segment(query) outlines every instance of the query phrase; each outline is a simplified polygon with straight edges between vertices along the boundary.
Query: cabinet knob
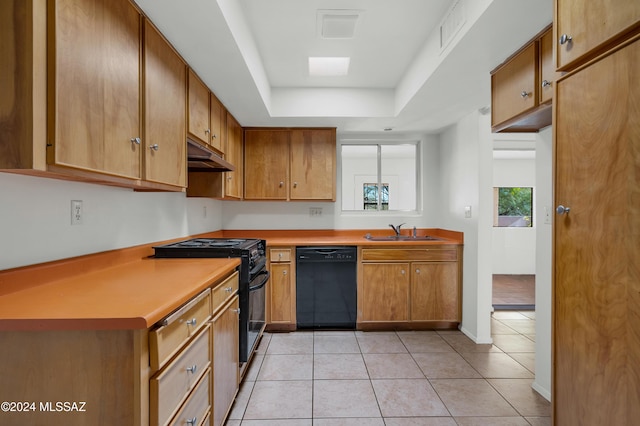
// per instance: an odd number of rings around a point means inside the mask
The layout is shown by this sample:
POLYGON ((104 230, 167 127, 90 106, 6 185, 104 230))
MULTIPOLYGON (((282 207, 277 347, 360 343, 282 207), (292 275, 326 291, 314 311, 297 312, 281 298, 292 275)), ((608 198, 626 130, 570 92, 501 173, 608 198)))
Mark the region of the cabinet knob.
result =
POLYGON ((283 275, 287 275, 287 271, 285 271, 287 270, 283 271, 283 275))
POLYGON ((133 138, 131 138, 130 141, 132 143, 136 143, 134 144, 140 145, 141 143, 141 138, 137 137, 133 138))
POLYGON ((556 209, 556 213, 559 215, 565 214, 569 214, 570 210, 570 207, 566 207, 562 205, 559 205, 556 209))
POLYGON ((231 309, 231 312, 237 313, 239 316, 241 311, 240 308, 236 308, 238 309, 231 309))
POLYGON ((521 96, 523 99, 528 97, 529 96, 529 92, 523 90, 520 95, 521 95, 521 96))
POLYGON ((298 187, 297 186, 297 182, 294 182, 293 185, 294 188, 298 187))
POLYGON ((232 176, 228 176, 227 179, 228 180, 230 181, 232 178, 232 176))
POLYGON ((551 86, 552 84, 551 82, 547 80, 543 80, 542 82, 542 86, 543 88, 551 86))
POLYGON ((186 420, 186 424, 191 426, 195 425, 197 421, 197 417, 192 417, 194 418, 188 419, 186 420))
POLYGON ((210 133, 210 129, 205 129, 205 134, 209 134, 210 133))
POLYGON ((401 270, 401 274, 404 275, 405 275, 405 270, 401 270))
POLYGON ((149 149, 154 151, 158 151, 159 150, 159 146, 158 144, 154 144, 150 146, 149 145, 149 149))
POLYGON ((567 43, 571 43, 572 41, 572 36, 571 36, 567 34, 562 34, 559 40, 559 42, 562 46, 563 45, 567 43))
POLYGON ((233 288, 232 287, 228 287, 224 289, 226 290, 224 291, 228 292, 232 292, 233 288))
POLYGON ((189 366, 191 367, 186 367, 186 371, 190 373, 195 374, 197 370, 197 365, 193 364, 195 365, 189 366))
POLYGON ((278 258, 281 259, 282 257, 282 253, 278 253, 278 258))
POLYGON ((420 269, 416 269, 416 273, 419 274, 420 274, 420 269))
POLYGON ((197 324, 197 320, 198 319, 194 318, 190 320, 188 320, 186 321, 186 325, 190 326, 188 325, 195 326, 197 324))
POLYGON ((216 139, 217 137, 217 135, 216 134, 212 134, 211 138, 212 136, 212 139, 216 139))
POLYGON ((283 187, 284 183, 285 182, 281 181, 279 183, 279 187, 283 187))

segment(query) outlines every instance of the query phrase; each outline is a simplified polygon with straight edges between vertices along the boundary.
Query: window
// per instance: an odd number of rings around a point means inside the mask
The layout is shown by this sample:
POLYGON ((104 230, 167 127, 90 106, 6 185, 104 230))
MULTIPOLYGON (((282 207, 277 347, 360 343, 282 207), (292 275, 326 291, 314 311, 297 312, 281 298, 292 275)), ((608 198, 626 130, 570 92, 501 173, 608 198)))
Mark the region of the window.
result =
POLYGON ((343 143, 341 147, 342 187, 342 211, 366 211, 370 213, 381 211, 417 211, 418 165, 418 142, 398 144, 390 143, 350 144, 343 143))
POLYGON ((529 187, 496 187, 494 190, 494 227, 533 227, 533 188, 529 187))

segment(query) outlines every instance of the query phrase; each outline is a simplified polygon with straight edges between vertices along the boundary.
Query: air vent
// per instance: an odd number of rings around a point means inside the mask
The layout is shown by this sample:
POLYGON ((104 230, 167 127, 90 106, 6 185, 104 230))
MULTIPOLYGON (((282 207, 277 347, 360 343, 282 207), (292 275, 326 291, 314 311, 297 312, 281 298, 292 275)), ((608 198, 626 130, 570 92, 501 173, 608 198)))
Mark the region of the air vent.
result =
POLYGON ((446 14, 440 25, 440 47, 441 51, 445 49, 464 24, 466 20, 465 12, 463 3, 458 0, 449 10, 446 14))
POLYGON ((360 10, 317 10, 317 30, 319 38, 332 39, 346 39, 353 38, 355 35, 357 23, 362 13, 360 10))

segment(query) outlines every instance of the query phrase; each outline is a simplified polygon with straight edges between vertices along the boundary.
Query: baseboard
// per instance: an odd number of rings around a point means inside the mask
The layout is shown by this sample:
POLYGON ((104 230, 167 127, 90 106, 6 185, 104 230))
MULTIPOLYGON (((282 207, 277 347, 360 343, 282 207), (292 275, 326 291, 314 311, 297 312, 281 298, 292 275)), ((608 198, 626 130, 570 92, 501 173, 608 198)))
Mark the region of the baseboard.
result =
POLYGON ((536 382, 534 381, 532 384, 532 388, 548 401, 551 401, 551 391, 541 386, 536 382))
POLYGON ((472 340, 474 343, 479 344, 493 344, 493 342, 492 338, 487 339, 486 341, 483 339, 478 339, 478 337, 465 328, 464 327, 460 327, 460 331, 472 340))

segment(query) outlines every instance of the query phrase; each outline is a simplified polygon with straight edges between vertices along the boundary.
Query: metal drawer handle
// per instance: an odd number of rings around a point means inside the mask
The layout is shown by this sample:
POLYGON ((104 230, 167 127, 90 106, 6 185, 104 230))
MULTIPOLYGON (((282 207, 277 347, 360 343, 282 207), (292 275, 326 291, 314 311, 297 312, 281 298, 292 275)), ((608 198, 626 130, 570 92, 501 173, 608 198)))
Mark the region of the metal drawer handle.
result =
POLYGON ((197 370, 197 365, 193 364, 195 365, 189 366, 191 367, 186 367, 186 371, 190 373, 195 374, 197 370))
POLYGON ((131 138, 130 141, 131 142, 136 144, 139 145, 141 144, 141 138, 137 137, 133 138, 131 138))
POLYGON ((405 270, 401 270, 401 274, 404 275, 405 275, 405 270))
POLYGON ((416 273, 419 274, 420 274, 420 269, 416 269, 416 273))
POLYGON ((224 291, 228 292, 232 292, 233 288, 232 287, 228 287, 224 289, 226 290, 224 291))
POLYGON ((192 419, 187 419, 186 423, 189 425, 195 425, 197 421, 197 417, 193 417, 192 419))
POLYGON ((231 312, 234 312, 238 314, 239 316, 240 314, 240 308, 236 308, 238 309, 231 309, 231 312))
POLYGON ((521 93, 521 97, 523 98, 527 98, 529 95, 530 94, 526 91, 522 91, 521 93))
POLYGON ((150 146, 149 149, 156 151, 160 150, 159 149, 159 145, 158 144, 154 144, 150 146))
POLYGON ((549 81, 545 79, 545 80, 542 81, 542 87, 548 87, 552 85, 553 84, 549 81))
POLYGON ((186 321, 186 325, 190 325, 195 326, 197 324, 197 320, 198 319, 194 318, 190 320, 188 320, 186 321))
POLYGON ((571 43, 572 41, 572 36, 566 34, 562 34, 559 40, 560 44, 563 45, 567 43, 571 43))

